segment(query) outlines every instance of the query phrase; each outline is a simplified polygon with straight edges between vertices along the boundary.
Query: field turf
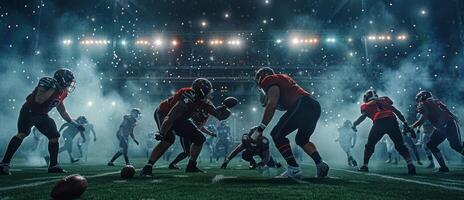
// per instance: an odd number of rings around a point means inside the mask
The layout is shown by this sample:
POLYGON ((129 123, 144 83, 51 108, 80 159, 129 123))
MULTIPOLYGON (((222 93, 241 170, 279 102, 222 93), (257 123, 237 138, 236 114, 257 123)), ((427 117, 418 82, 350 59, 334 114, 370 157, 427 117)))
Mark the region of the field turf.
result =
MULTIPOLYGON (((274 170, 261 174, 256 171, 248 170, 244 162, 231 162, 228 170, 219 169, 219 164, 212 165, 203 163, 199 166, 208 172, 204 174, 191 174, 167 169, 166 164, 161 163, 154 170, 155 178, 144 178, 137 176, 144 163, 143 160, 136 160, 137 174, 133 179, 127 181, 119 179, 119 171, 122 166, 109 167, 105 165, 62 165, 71 174, 78 173, 88 178, 88 188, 80 199, 152 199, 161 200, 186 199, 191 200, 202 199, 235 199, 239 200, 252 199, 264 199, 268 200, 281 199, 422 199, 464 199, 464 170, 463 165, 451 166, 452 172, 444 174, 437 174, 428 169, 418 167, 418 176, 407 176, 405 167, 401 165, 393 165, 371 168, 371 173, 359 173, 353 168, 333 166, 328 178, 314 178, 315 168, 310 165, 302 165, 307 177, 302 181, 285 180, 271 178, 280 171, 274 170)), ((37 168, 14 165, 11 176, 0 176, 0 200, 13 199, 50 199, 49 194, 55 182, 65 175, 59 174, 46 174, 46 168, 37 168)))

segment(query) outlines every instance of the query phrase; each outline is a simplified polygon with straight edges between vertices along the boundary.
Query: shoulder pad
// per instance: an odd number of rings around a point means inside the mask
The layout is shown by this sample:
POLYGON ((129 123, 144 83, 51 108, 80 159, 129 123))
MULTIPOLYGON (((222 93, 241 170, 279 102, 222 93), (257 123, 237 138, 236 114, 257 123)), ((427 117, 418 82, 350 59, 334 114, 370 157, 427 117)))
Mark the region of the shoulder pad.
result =
POLYGON ((367 108, 368 108, 368 104, 367 103, 363 103, 362 105, 361 103, 360 112, 362 113, 366 112, 367 108))
POLYGON ((41 87, 42 87, 48 90, 49 89, 55 89, 59 88, 57 86, 56 80, 50 77, 44 77, 40 79, 39 82, 38 86, 41 87))
POLYGON ((382 97, 378 98, 380 99, 385 103, 389 105, 393 105, 393 101, 388 97, 384 96, 386 97, 382 97))
POLYGON ((262 80, 260 85, 263 89, 266 93, 267 91, 271 86, 276 85, 278 84, 280 80, 279 81, 279 77, 275 74, 274 75, 270 75, 265 78, 262 80))

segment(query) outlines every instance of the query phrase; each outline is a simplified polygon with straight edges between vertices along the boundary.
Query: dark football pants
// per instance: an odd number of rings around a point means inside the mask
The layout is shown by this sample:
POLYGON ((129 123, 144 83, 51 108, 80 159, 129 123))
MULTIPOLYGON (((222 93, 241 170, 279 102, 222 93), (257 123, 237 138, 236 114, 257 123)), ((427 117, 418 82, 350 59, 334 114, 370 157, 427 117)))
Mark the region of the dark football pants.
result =
POLYGON ((431 137, 428 143, 427 142, 427 147, 434 153, 439 152, 438 145, 442 143, 445 139, 447 139, 452 149, 464 155, 464 151, 463 144, 461 140, 460 131, 458 124, 453 120, 453 121, 448 122, 441 126, 436 128, 433 132, 431 137))
POLYGON ((376 120, 375 120, 371 129, 369 133, 367 144, 365 146, 365 154, 369 154, 368 158, 375 151, 375 146, 382 137, 387 134, 393 142, 395 146, 395 148, 405 159, 409 159, 409 152, 403 140, 401 131, 398 124, 396 117, 388 117, 376 120))
POLYGON ((27 135, 29 135, 31 131, 31 128, 34 126, 43 134, 49 139, 55 138, 59 138, 60 136, 55 121, 46 114, 40 114, 34 113, 29 109, 25 107, 22 107, 19 114, 17 126, 18 130, 18 133, 23 133, 27 135))
MULTIPOLYGON (((188 118, 186 119, 179 119, 174 122, 174 124, 163 139, 167 142, 171 144, 173 144, 175 140, 175 135, 177 135, 184 138, 185 139, 198 146, 201 146, 206 140, 205 136, 202 133, 198 128, 193 122, 193 121, 188 118)), ((154 115, 155 121, 158 127, 158 129, 161 129, 161 125, 166 115, 160 112, 158 108, 155 111, 154 115)))
POLYGON ((321 113, 321 109, 320 105, 316 100, 309 96, 306 96, 299 99, 292 108, 287 111, 280 119, 275 127, 271 130, 271 135, 276 146, 278 147, 284 144, 288 144, 289 140, 285 137, 294 131, 298 129, 295 139, 296 145, 303 146, 309 142, 310 137, 313 133, 315 129, 321 113))

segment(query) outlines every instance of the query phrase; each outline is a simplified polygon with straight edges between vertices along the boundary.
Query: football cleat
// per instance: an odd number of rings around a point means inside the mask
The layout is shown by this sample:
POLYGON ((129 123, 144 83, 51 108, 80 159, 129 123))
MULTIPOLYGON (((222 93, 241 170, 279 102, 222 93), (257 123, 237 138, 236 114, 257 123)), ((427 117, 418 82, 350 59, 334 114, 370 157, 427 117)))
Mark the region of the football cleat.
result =
POLYGON ((53 166, 48 168, 48 173, 66 173, 66 171, 64 169, 57 165, 53 166))
POLYGON ((170 169, 179 170, 182 169, 175 164, 171 164, 167 167, 170 169))
POLYGON ((358 169, 358 171, 363 172, 369 172, 369 170, 367 166, 364 165, 362 166, 358 169))
POLYGON ((322 162, 317 165, 316 164, 316 169, 317 173, 316 177, 320 178, 325 177, 327 176, 330 168, 329 166, 326 162, 322 161, 322 162))
POLYGON ((358 165, 356 161, 357 160, 352 159, 352 165, 355 167, 358 165))
POLYGON ((107 166, 115 166, 113 162, 109 162, 108 161, 107 166))
POLYGON ((71 163, 75 163, 79 161, 79 159, 71 159, 70 161, 71 163))
POLYGON ((10 172, 10 168, 8 164, 6 164, 0 163, 0 175, 8 175, 12 174, 10 172))
POLYGON ((140 176, 145 177, 152 177, 153 175, 152 170, 153 166, 148 164, 144 166, 140 174, 140 176))
POLYGON ((391 163, 393 161, 390 159, 388 159, 384 162, 387 163, 391 163))
POLYGON ((288 166, 287 170, 286 170, 281 174, 275 177, 276 178, 288 178, 300 180, 304 178, 302 170, 298 167, 296 167, 288 166))
POLYGON ((414 165, 412 164, 408 164, 410 165, 407 165, 408 170, 408 174, 411 175, 416 175, 416 169, 414 165))
POLYGON ((423 164, 419 159, 417 162, 418 165, 423 165, 423 164))
POLYGON ((186 172, 191 173, 206 173, 206 172, 200 169, 196 166, 196 163, 194 164, 189 163, 186 168, 186 172))
POLYGON ((448 167, 444 166, 442 167, 440 167, 437 172, 445 173, 450 171, 448 167))

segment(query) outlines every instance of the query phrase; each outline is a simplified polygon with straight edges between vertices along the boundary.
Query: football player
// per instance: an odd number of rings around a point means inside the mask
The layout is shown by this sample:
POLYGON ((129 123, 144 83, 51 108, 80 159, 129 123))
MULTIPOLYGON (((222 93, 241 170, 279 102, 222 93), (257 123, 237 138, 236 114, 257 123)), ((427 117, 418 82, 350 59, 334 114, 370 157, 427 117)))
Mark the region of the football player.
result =
POLYGON ((267 67, 262 67, 256 73, 255 80, 257 84, 260 95, 261 104, 266 107, 260 124, 251 137, 253 142, 256 143, 263 133, 267 126, 271 121, 275 113, 276 109, 286 111, 272 130, 270 134, 277 148, 288 164, 287 170, 277 178, 292 178, 299 179, 303 178, 303 173, 298 164, 292 151, 287 135, 298 129, 295 139, 296 144, 302 148, 306 154, 312 158, 316 164, 317 170, 317 177, 323 177, 327 176, 329 169, 328 164, 324 162, 316 148, 315 144, 310 141, 310 137, 314 131, 321 113, 321 108, 319 102, 313 98, 310 94, 301 87, 289 76, 285 74, 275 74, 271 68, 267 67))
POLYGON ((250 133, 243 134, 242 138, 242 142, 226 157, 221 166, 222 169, 226 169, 229 162, 238 154, 243 151, 242 155, 242 159, 249 162, 249 168, 252 169, 269 167, 274 168, 280 168, 281 164, 275 161, 271 155, 269 148, 269 140, 264 136, 260 136, 256 143, 252 144, 251 136, 258 127, 254 127, 248 132, 250 133), (256 163, 254 156, 259 156, 262 160, 258 163, 256 163))
POLYGON ((227 124, 226 121, 221 121, 218 126, 217 129, 218 136, 217 139, 215 146, 216 157, 216 161, 218 161, 220 157, 222 157, 226 158, 229 149, 230 137, 230 128, 227 124))
POLYGON ((406 160, 408 169, 408 174, 415 175, 416 171, 411 159, 407 148, 404 143, 402 136, 402 131, 401 131, 397 121, 397 117, 401 120, 406 130, 408 130, 409 126, 406 120, 400 111, 393 106, 393 101, 387 97, 379 97, 375 90, 369 90, 364 93, 363 100, 364 103, 361 106, 361 115, 355 122, 354 120, 352 129, 357 132, 356 127, 367 118, 369 118, 373 121, 373 125, 369 133, 368 140, 365 146, 363 165, 360 167, 359 171, 368 172, 368 165, 370 158, 374 152, 375 146, 380 139, 387 133, 394 144, 396 149, 402 157, 406 160))
POLYGON ((185 138, 192 142, 189 155, 190 156, 188 164, 186 168, 186 172, 204 172, 197 167, 197 158, 201 151, 203 144, 206 140, 204 135, 193 122, 190 118, 195 111, 200 108, 204 109, 209 114, 220 120, 223 120, 229 117, 232 112, 224 106, 215 107, 209 99, 212 91, 212 85, 210 81, 204 78, 199 78, 194 80, 191 87, 182 88, 176 92, 176 94, 161 102, 159 106, 155 111, 154 116, 156 124, 158 125, 159 131, 158 138, 162 141, 154 147, 148 163, 142 168, 141 176, 152 176, 152 170, 153 166, 156 162, 163 154, 175 141, 175 134, 185 138))
POLYGON ((445 139, 447 139, 451 148, 464 156, 464 146, 461 140, 460 130, 457 121, 458 121, 454 114, 452 113, 442 101, 433 98, 432 93, 428 91, 420 91, 416 96, 417 107, 417 111, 420 115, 419 118, 412 126, 413 129, 419 127, 428 120, 435 128, 427 145, 439 164, 440 165, 439 172, 449 172, 449 168, 447 167, 438 147, 445 139))
POLYGON ((421 161, 420 155, 416 145, 416 142, 414 142, 414 138, 410 135, 406 134, 403 134, 403 139, 405 142, 405 144, 409 150, 410 154, 414 155, 414 157, 418 165, 423 165, 423 163, 421 161))
POLYGON ((138 120, 141 115, 141 111, 137 108, 133 108, 130 113, 131 114, 124 115, 123 120, 118 130, 116 135, 118 140, 119 140, 119 145, 120 149, 119 149, 108 163, 107 165, 110 166, 114 166, 114 161, 122 155, 123 155, 126 165, 131 165, 128 156, 128 151, 129 135, 137 146, 139 143, 135 136, 134 131, 135 126, 136 128, 137 122, 138 120))
POLYGON ((385 134, 381 142, 385 143, 386 147, 387 155, 387 160, 384 162, 387 163, 398 164, 398 153, 395 149, 395 146, 392 140, 386 135, 385 134))
POLYGON ((81 116, 83 119, 84 123, 83 125, 85 129, 84 136, 85 134, 85 139, 83 137, 79 137, 77 141, 77 145, 81 160, 83 157, 84 161, 87 161, 87 154, 88 146, 90 142, 90 134, 91 132, 93 135, 93 142, 96 142, 97 138, 96 137, 96 133, 94 129, 94 125, 91 123, 89 123, 85 116, 81 116), (89 140, 85 140, 87 139, 89 139, 89 140))
MULTIPOLYGON (((208 120, 209 116, 207 112, 202 109, 197 109, 192 115, 191 119, 200 130, 204 133, 210 136, 214 137, 218 136, 216 134, 205 128, 205 125, 208 120)), ((188 138, 183 137, 179 136, 180 141, 183 151, 184 152, 179 153, 176 157, 169 165, 169 169, 175 169, 179 170, 181 168, 177 166, 177 162, 178 163, 183 160, 189 156, 192 143, 188 138)))
POLYGON ((48 148, 50 160, 48 171, 50 173, 61 173, 65 172, 58 164, 57 158, 59 149, 59 139, 60 135, 58 131, 54 120, 48 116, 48 112, 56 107, 58 112, 64 120, 70 123, 81 131, 85 131, 84 127, 71 118, 65 108, 64 99, 74 90, 75 78, 72 72, 68 69, 63 68, 57 70, 52 77, 44 77, 39 80, 38 86, 36 86, 32 93, 27 96, 26 101, 21 108, 17 124, 18 132, 10 141, 1 163, 0 164, 0 174, 9 174, 10 162, 13 156, 22 143, 23 139, 29 135, 32 127, 35 127, 49 139, 48 148))
POLYGON ((356 160, 352 157, 351 150, 355 146, 357 137, 356 132, 355 132, 351 129, 352 125, 352 123, 350 120, 346 120, 343 125, 343 126, 338 129, 339 135, 339 137, 334 141, 338 141, 341 147, 346 154, 347 156, 348 166, 357 166, 357 164, 356 160))
MULTIPOLYGON (((74 163, 79 161, 79 159, 74 159, 72 150, 73 148, 73 141, 76 136, 79 132, 85 143, 86 139, 84 132, 79 131, 75 126, 68 122, 69 123, 65 123, 60 127, 59 132, 62 133, 64 140, 65 144, 59 149, 59 153, 64 152, 62 151, 67 151, 70 158, 70 163, 74 163)), ((81 116, 76 119, 76 122, 82 126, 87 122, 86 118, 82 116, 81 116)))

